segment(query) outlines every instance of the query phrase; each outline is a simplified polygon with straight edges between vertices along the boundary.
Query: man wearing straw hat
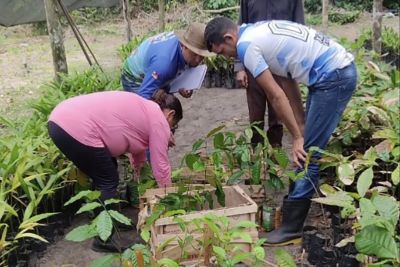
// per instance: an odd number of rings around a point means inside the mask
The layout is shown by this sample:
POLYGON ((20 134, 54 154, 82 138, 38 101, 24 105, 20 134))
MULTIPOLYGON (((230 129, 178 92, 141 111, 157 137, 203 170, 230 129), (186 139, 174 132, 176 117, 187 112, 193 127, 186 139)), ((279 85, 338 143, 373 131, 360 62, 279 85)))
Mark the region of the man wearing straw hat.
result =
MULTIPOLYGON (((124 62, 121 80, 124 90, 136 93, 145 98, 150 99, 155 91, 160 88, 168 90, 168 84, 182 71, 186 68, 198 66, 202 61, 204 57, 214 55, 208 51, 204 42, 204 33, 205 25, 200 23, 192 23, 185 31, 165 32, 149 38, 140 44, 124 62)), ((190 97, 193 92, 183 88, 178 92, 184 97, 190 97)))

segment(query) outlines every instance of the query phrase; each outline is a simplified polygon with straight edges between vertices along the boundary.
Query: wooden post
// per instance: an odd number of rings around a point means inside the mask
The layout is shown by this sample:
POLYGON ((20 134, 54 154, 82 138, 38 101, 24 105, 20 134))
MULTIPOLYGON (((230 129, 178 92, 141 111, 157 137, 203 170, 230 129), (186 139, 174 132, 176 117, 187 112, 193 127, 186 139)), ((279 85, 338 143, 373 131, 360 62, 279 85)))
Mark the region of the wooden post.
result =
POLYGON ((158 0, 159 12, 159 28, 160 32, 163 32, 165 29, 165 0, 158 0))
POLYGON ((382 31, 382 21, 383 13, 382 11, 383 7, 383 3, 382 5, 383 0, 374 0, 373 3, 373 19, 372 30, 373 34, 372 43, 372 47, 375 52, 380 55, 381 53, 381 49, 382 41, 381 37, 382 31))
POLYGON ((129 42, 132 38, 132 34, 131 23, 130 14, 129 1, 127 0, 121 0, 122 4, 122 9, 123 15, 126 25, 126 32, 127 42, 129 42))
POLYGON ((323 32, 326 33, 327 33, 328 27, 328 16, 329 0, 322 0, 322 20, 323 32))
POLYGON ((59 80, 60 76, 58 75, 61 73, 68 73, 68 69, 66 59, 65 48, 64 48, 62 28, 59 19, 58 11, 59 7, 54 0, 44 0, 44 3, 46 15, 48 31, 51 45, 55 75, 56 80, 59 80))

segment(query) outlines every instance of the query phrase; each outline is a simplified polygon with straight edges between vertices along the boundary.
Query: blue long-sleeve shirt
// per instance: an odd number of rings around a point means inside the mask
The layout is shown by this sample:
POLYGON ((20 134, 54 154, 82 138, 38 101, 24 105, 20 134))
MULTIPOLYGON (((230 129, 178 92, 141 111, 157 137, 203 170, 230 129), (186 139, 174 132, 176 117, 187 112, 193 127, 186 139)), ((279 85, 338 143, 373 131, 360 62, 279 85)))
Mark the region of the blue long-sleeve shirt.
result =
POLYGON ((156 89, 165 88, 165 86, 176 77, 179 71, 185 69, 185 62, 183 57, 180 43, 174 32, 165 32, 147 39, 136 49, 132 53, 127 59, 124 64, 124 71, 127 72, 135 78, 135 80, 140 86, 137 92, 139 95, 147 99, 150 99, 156 89))

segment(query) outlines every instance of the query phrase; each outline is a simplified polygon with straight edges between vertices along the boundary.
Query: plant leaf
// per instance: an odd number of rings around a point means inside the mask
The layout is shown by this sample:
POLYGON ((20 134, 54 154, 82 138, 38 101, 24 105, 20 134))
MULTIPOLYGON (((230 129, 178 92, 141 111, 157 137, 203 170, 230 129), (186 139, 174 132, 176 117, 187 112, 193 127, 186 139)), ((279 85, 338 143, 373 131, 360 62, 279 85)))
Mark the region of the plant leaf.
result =
POLYGON ((334 246, 339 247, 344 247, 349 243, 354 243, 355 239, 355 237, 353 236, 346 238, 343 239, 334 246))
POLYGON ((234 185, 238 184, 242 181, 241 177, 244 175, 244 171, 243 170, 239 170, 239 171, 234 172, 231 177, 227 180, 226 184, 229 185, 234 185))
POLYGON ((119 199, 108 199, 104 201, 104 203, 106 206, 112 204, 117 204, 123 202, 127 202, 127 201, 119 199))
POLYGON ((369 168, 362 172, 358 179, 357 184, 357 190, 360 197, 364 197, 365 194, 368 190, 372 183, 373 177, 373 171, 371 166, 370 168, 369 168))
POLYGON ((224 125, 222 125, 218 127, 213 129, 208 133, 206 137, 208 138, 212 136, 221 130, 226 126, 224 125))
POLYGON ((117 221, 126 225, 131 225, 132 223, 131 219, 129 219, 129 218, 122 214, 117 211, 113 210, 109 210, 108 212, 111 216, 113 218, 117 221))
POLYGON ((97 236, 97 233, 94 225, 91 225, 87 224, 85 225, 79 226, 75 228, 66 235, 65 238, 67 240, 77 242, 81 242, 91 238, 97 236))
POLYGON ((377 209, 378 212, 382 217, 391 222, 393 229, 397 224, 397 222, 400 214, 399 205, 394 198, 390 196, 381 195, 377 195, 372 198, 372 202, 377 209))
POLYGON ((353 166, 349 163, 343 163, 338 166, 337 171, 338 177, 341 182, 346 185, 350 185, 353 183, 354 179, 355 172, 353 166))
POLYGON ((221 148, 221 150, 224 146, 224 137, 223 133, 217 133, 214 137, 213 141, 214 147, 215 148, 221 148))
POLYGON ((292 256, 287 252, 283 249, 280 248, 275 251, 275 253, 276 261, 280 267, 296 267, 296 264, 292 256))
POLYGON ((328 184, 322 184, 319 189, 320 189, 321 193, 325 196, 331 195, 336 193, 337 191, 337 190, 328 184))
POLYGON ((111 236, 112 230, 112 220, 108 212, 103 210, 97 217, 96 226, 96 230, 102 240, 105 241, 111 236))
POLYGON ((91 261, 90 267, 107 267, 112 266, 112 265, 114 262, 119 260, 119 255, 117 254, 113 254, 109 255, 106 255, 102 257, 98 258, 92 262, 91 261))
POLYGON ((156 263, 158 263, 160 267, 179 267, 179 264, 172 260, 168 258, 164 258, 160 260, 156 263))
POLYGON ((240 263, 244 261, 252 256, 251 253, 247 252, 242 252, 244 253, 239 253, 233 256, 232 260, 232 264, 234 265, 240 263))
POLYGON ((18 233, 15 237, 15 239, 26 238, 33 238, 41 241, 46 243, 50 243, 47 240, 42 237, 38 235, 33 233, 26 232, 24 233, 18 233))
POLYGON ((217 246, 213 246, 213 251, 219 260, 224 260, 226 258, 226 254, 225 250, 221 247, 217 246))
POLYGON ((69 205, 85 197, 91 200, 95 199, 99 197, 101 193, 98 191, 85 190, 80 192, 76 195, 72 197, 63 205, 65 206, 69 205))
POLYGON ((258 246, 254 248, 254 253, 257 259, 262 260, 265 258, 265 251, 263 247, 258 246))
POLYGON ((358 252, 368 255, 372 255, 376 256, 381 259, 396 259, 399 255, 395 240, 386 229, 381 228, 374 225, 369 225, 361 230, 355 237, 355 245, 358 252))
POLYGON ((90 211, 98 207, 101 207, 101 204, 97 202, 89 202, 91 203, 87 203, 80 208, 76 213, 77 214, 84 213, 82 212, 90 211))
POLYGON ((399 163, 394 171, 393 171, 391 175, 391 179, 394 185, 398 185, 400 181, 400 165, 399 163))

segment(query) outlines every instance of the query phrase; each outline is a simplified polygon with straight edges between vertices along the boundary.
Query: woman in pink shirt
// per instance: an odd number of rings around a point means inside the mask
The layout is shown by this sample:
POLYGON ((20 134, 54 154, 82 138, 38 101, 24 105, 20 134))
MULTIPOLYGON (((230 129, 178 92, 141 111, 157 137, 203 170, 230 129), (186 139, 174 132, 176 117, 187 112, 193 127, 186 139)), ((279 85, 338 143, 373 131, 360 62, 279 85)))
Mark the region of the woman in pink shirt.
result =
POLYGON ((153 173, 159 187, 169 186, 171 182, 171 169, 168 157, 168 149, 169 141, 172 137, 171 131, 177 127, 178 123, 182 118, 182 107, 180 101, 172 95, 160 90, 154 96, 154 101, 147 100, 135 94, 128 92, 116 91, 100 92, 71 98, 60 103, 51 113, 48 124, 49 134, 56 145, 78 168, 89 176, 93 181, 95 188, 101 192, 101 200, 117 197, 118 173, 115 157, 129 152, 132 156, 131 161, 134 168, 139 171, 141 164, 146 161, 145 151, 149 148, 153 173))

